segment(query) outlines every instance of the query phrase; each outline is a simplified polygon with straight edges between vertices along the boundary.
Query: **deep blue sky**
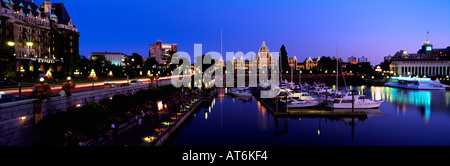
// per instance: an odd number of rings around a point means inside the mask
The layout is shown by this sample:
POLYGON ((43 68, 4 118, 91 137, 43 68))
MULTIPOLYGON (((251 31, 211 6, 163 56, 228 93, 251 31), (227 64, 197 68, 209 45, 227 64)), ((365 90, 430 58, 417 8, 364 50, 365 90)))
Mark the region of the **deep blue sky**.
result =
MULTIPOLYGON (((339 49, 339 55, 346 61, 349 56, 368 57, 370 62, 377 64, 381 62, 384 56, 391 55, 401 49, 410 52, 417 52, 425 41, 429 30, 429 39, 436 49, 450 46, 450 0, 339 0, 285 0, 281 1, 269 0, 250 1, 240 0, 228 0, 224 1, 210 0, 160 0, 156 1, 144 0, 127 1, 123 0, 65 0, 64 4, 81 35, 80 40, 80 54, 87 56, 90 52, 99 51, 123 52, 129 54, 136 52, 146 57, 148 56, 148 45, 159 39, 166 43, 177 43, 179 51, 186 51, 192 56, 195 42, 203 44, 203 53, 210 51, 220 51, 220 29, 223 29, 223 44, 224 54, 228 51, 256 52, 264 40, 271 51, 278 51, 283 43, 286 47, 289 57, 295 56, 302 60, 308 57, 329 56, 335 56, 337 45, 339 49)), ((40 3, 44 0, 34 1, 40 3)))

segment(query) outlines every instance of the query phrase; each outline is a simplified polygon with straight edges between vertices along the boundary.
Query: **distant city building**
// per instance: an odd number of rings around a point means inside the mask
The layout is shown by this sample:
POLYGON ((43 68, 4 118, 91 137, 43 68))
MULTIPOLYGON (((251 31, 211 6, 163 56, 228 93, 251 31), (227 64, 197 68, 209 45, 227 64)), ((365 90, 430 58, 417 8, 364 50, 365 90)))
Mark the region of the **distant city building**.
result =
POLYGON ((357 62, 357 58, 354 56, 350 56, 352 57, 348 57, 348 62, 357 62))
MULTIPOLYGON (((343 58, 342 57, 337 59, 340 61, 338 62, 342 63, 343 62, 343 58)), ((332 60, 336 60, 336 57, 334 56, 330 59, 332 60)))
POLYGON ((422 48, 415 54, 410 54, 406 51, 402 50, 398 51, 391 59, 390 69, 394 75, 401 76, 406 76, 417 75, 430 77, 431 76, 441 76, 450 74, 450 47, 443 49, 434 49, 432 44, 427 40, 422 46, 422 48))
POLYGON ((171 59, 172 54, 177 52, 177 44, 165 44, 160 40, 158 40, 154 43, 156 44, 150 44, 149 47, 149 57, 151 58, 155 58, 157 62, 161 65, 169 65, 169 63, 171 59))
POLYGON ((107 61, 111 62, 112 65, 119 66, 125 66, 124 62, 127 56, 127 55, 123 53, 113 52, 108 52, 104 51, 106 52, 93 52, 90 54, 89 55, 89 59, 93 60, 93 57, 100 55, 104 56, 107 61))
POLYGON ((53 3, 50 1, 45 1, 38 6, 33 1, 23 0, 2 0, 0 3, 0 65, 1 71, 10 72, 22 71, 29 76, 37 76, 48 71, 61 73, 61 75, 71 75, 75 68, 79 58, 79 34, 78 30, 74 25, 63 3, 53 3), (16 65, 16 70, 13 69, 16 65))
POLYGON ((358 58, 358 62, 361 63, 367 63, 368 61, 368 59, 363 56, 360 58, 358 58))

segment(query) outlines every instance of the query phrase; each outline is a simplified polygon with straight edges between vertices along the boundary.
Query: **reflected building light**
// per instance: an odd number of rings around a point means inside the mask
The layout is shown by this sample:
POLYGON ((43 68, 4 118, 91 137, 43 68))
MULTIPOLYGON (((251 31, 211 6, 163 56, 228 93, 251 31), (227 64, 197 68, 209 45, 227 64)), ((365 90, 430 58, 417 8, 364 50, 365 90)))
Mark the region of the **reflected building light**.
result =
POLYGON ((318 128, 317 133, 320 137, 320 129, 319 130, 318 128))
POLYGON ((208 112, 206 110, 205 112, 205 120, 207 120, 208 116, 208 112))
POLYGON ((431 110, 430 106, 426 106, 428 107, 425 107, 425 114, 424 112, 425 119, 425 123, 427 123, 427 125, 431 115, 431 110))
POLYGON ((376 100, 382 100, 382 87, 373 87, 373 90, 372 91, 374 96, 373 99, 376 100))

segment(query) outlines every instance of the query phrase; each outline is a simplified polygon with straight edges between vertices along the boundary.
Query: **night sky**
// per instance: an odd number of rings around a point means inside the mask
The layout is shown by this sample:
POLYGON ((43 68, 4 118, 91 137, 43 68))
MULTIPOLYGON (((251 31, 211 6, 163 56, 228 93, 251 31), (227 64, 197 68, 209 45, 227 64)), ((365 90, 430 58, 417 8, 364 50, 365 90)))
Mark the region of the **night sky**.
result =
MULTIPOLYGON (((286 1, 264 0, 255 1, 233 0, 220 1, 212 0, 160 0, 156 1, 144 0, 127 1, 123 0, 65 0, 64 4, 80 34, 80 54, 86 56, 91 52, 101 51, 120 52, 131 55, 135 51, 144 57, 148 56, 148 46, 158 39, 166 43, 178 43, 178 51, 184 51, 193 56, 194 43, 203 44, 203 53, 210 51, 220 52, 220 30, 223 30, 223 53, 229 51, 234 52, 241 51, 245 53, 251 51, 257 52, 264 40, 271 52, 278 51, 283 43, 286 47, 289 57, 297 56, 300 61, 308 57, 331 56, 336 56, 336 46, 339 46, 339 56, 344 58, 345 62, 349 56, 366 56, 373 65, 381 62, 384 56, 392 55, 399 50, 405 50, 412 53, 417 52, 426 40, 429 31, 429 39, 434 48, 444 48, 450 45, 450 0, 339 0, 298 0, 286 1)), ((38 4, 44 0, 34 1, 38 4)))

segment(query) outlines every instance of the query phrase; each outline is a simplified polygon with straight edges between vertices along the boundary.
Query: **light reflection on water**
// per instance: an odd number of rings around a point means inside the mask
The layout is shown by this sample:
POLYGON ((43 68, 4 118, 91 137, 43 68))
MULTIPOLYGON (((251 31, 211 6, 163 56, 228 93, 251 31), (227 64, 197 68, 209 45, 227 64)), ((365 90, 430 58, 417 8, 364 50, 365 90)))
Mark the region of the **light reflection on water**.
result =
POLYGON ((357 90, 361 94, 365 94, 366 98, 386 101, 377 109, 371 109, 368 118, 323 118, 297 117, 285 118, 275 117, 266 109, 262 103, 255 98, 245 99, 233 98, 219 93, 217 102, 212 104, 211 111, 207 108, 203 108, 198 111, 207 111, 207 113, 194 116, 174 138, 170 145, 197 146, 234 146, 249 145, 262 146, 271 145, 276 146, 321 145, 388 145, 410 146, 421 145, 431 145, 446 146, 450 145, 450 91, 428 91, 410 90, 376 86, 371 87, 361 86, 349 86, 349 89, 357 90))

